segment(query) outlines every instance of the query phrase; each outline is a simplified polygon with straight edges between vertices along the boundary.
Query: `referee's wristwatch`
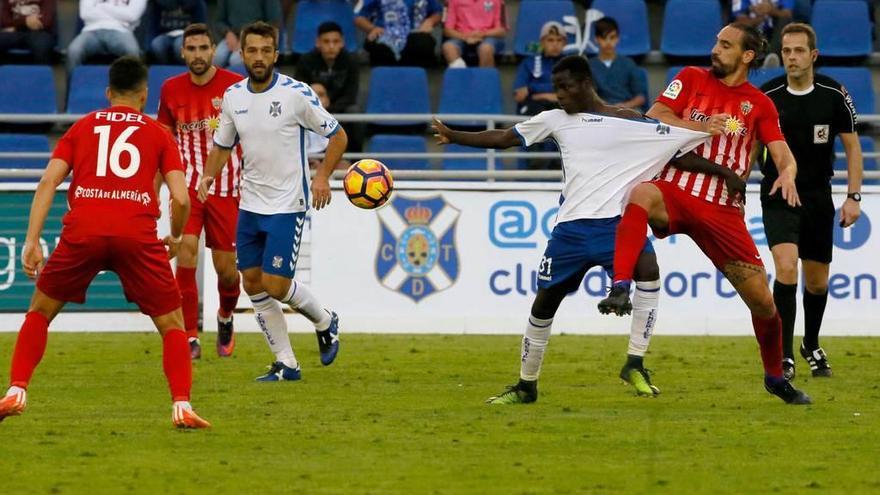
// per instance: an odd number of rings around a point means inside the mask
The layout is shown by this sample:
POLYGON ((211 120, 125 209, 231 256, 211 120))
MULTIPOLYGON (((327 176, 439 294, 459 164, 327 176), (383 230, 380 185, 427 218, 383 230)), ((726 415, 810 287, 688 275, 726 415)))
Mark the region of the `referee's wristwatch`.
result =
POLYGON ((857 202, 860 202, 862 198, 860 193, 858 192, 854 192, 852 193, 848 193, 847 196, 848 199, 852 199, 857 202))

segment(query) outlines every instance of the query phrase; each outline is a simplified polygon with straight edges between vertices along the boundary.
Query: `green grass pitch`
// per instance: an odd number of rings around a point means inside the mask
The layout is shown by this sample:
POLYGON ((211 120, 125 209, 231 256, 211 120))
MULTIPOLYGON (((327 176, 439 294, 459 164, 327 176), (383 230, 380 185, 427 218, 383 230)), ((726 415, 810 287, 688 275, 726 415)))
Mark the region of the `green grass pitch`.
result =
MULTIPOLYGON (((49 348, 29 390, 29 410, 0 424, 0 494, 217 494, 286 493, 309 494, 420 494, 443 493, 553 494, 572 493, 620 494, 880 493, 880 359, 880 338, 824 338, 835 375, 832 379, 812 379, 799 359, 797 384, 813 395, 815 406, 789 407, 763 391, 757 346, 752 338, 692 337, 655 337, 647 362, 663 395, 655 399, 637 398, 616 377, 625 352, 626 336, 554 336, 547 351, 538 404, 488 407, 483 401, 517 379, 519 336, 344 335, 339 360, 329 368, 320 367, 313 335, 294 335, 294 343, 303 367, 302 383, 258 384, 251 381, 272 358, 260 334, 239 335, 235 358, 221 360, 213 354, 213 334, 202 339, 206 356, 195 365, 194 405, 215 427, 209 431, 175 431, 170 424, 170 402, 161 369, 161 344, 156 334, 57 334, 50 334, 49 348)), ((0 334, 0 368, 5 381, 15 334, 0 334)))

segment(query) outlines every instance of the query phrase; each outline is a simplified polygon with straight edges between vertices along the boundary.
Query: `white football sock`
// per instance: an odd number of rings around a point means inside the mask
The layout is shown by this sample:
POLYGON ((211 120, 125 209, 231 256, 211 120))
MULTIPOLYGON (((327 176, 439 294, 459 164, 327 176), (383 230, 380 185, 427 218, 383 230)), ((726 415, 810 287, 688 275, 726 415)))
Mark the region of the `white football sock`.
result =
POLYGON ((522 380, 533 381, 537 380, 539 376, 545 350, 548 343, 553 319, 540 319, 530 315, 526 330, 522 340, 521 357, 521 370, 520 377, 522 380))
POLYGON ((329 312, 323 308, 305 284, 293 280, 287 294, 281 301, 300 313, 312 322, 313 322, 317 331, 323 331, 329 328, 331 321, 331 316, 329 312))
POLYGON ((264 291, 257 294, 249 296, 254 307, 255 317, 262 332, 270 348, 275 355, 276 360, 292 368, 297 368, 298 364, 288 336, 287 325, 281 305, 264 291))
POLYGON ((636 281, 632 305, 633 303, 630 339, 627 354, 637 356, 644 356, 648 349, 654 326, 656 322, 660 288, 660 279, 652 281, 636 281))

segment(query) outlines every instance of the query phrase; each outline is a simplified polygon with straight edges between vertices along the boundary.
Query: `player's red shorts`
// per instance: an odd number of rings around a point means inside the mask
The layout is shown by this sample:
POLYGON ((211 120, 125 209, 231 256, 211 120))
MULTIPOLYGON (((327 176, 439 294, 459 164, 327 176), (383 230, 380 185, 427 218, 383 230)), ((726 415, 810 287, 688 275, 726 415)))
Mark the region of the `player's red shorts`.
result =
POLYGON ((127 299, 136 304, 144 314, 151 316, 161 316, 181 307, 181 297, 172 272, 165 246, 161 241, 122 237, 101 237, 97 236, 71 237, 62 235, 60 241, 37 278, 36 285, 43 293, 56 300, 81 304, 85 302, 87 289, 96 275, 103 270, 113 270, 119 277, 127 299))
POLYGON ((689 194, 670 182, 656 180, 650 182, 661 190, 669 219, 668 228, 664 231, 653 230, 655 237, 663 238, 671 234, 683 233, 689 236, 720 271, 731 261, 738 261, 754 265, 764 266, 755 244, 745 225, 742 213, 736 207, 712 204, 689 194))
POLYGON ((236 228, 239 208, 239 198, 231 196, 222 197, 211 195, 204 204, 198 200, 196 191, 190 189, 189 193, 191 201, 191 207, 190 214, 184 229, 184 234, 200 236, 204 227, 207 248, 223 251, 235 251, 236 228))

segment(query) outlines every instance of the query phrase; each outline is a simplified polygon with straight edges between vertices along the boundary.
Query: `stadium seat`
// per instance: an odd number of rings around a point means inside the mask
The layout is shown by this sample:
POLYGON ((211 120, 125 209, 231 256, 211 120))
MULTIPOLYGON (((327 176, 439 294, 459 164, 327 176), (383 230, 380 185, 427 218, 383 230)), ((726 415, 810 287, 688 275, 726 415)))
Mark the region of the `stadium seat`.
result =
MULTIPOLYGON (((620 41, 617 47, 617 52, 622 55, 629 56, 639 56, 644 55, 650 51, 650 35, 648 25, 647 8, 644 0, 594 0, 590 8, 599 11, 605 16, 614 18, 620 27, 620 41)), ((595 42, 595 34, 591 32, 591 39, 595 42)), ((596 50, 587 50, 591 54, 595 54, 596 50)))
POLYGON ((870 69, 863 67, 819 67, 818 72, 832 78, 844 86, 852 97, 858 113, 864 115, 875 114, 875 97, 872 84, 872 78, 870 69))
MULTIPOLYGON (((430 107, 427 76, 424 68, 414 67, 377 67, 372 70, 365 113, 374 114, 411 114, 415 113, 426 114, 431 112, 430 107)), ((411 121, 387 121, 377 122, 376 125, 403 125, 424 124, 423 120, 411 121)))
POLYGON ((664 14, 660 48, 662 53, 667 56, 690 57, 709 57, 717 35, 722 26, 722 14, 719 2, 710 2, 699 0, 669 0, 666 4, 664 14))
POLYGON ((183 73, 187 71, 186 66, 176 65, 154 65, 149 67, 148 78, 148 97, 145 110, 146 114, 157 114, 162 84, 169 78, 183 73))
POLYGON ((817 41, 820 57, 857 57, 868 56, 872 50, 872 27, 867 3, 861 0, 836 1, 820 0, 813 5, 812 21, 817 37, 817 41))
POLYGON ((668 85, 672 80, 685 66, 678 65, 674 66, 670 66, 667 70, 666 75, 666 85, 668 85))
POLYGON ((657 96, 658 92, 652 92, 649 86, 649 77, 647 69, 643 67, 637 67, 637 76, 641 81, 643 87, 646 88, 646 101, 639 110, 643 112, 647 111, 653 101, 653 99, 657 96))
MULTIPOLYGON (((874 139, 869 136, 859 136, 859 140, 861 147, 863 153, 876 152, 874 139)), ((878 171, 877 158, 863 158, 863 165, 864 171, 878 171)), ((847 171, 847 162, 845 157, 843 158, 837 158, 834 163, 834 171, 847 171)), ((834 147, 835 152, 843 152, 844 149, 839 137, 835 140, 834 147)), ((880 183, 877 179, 863 179, 863 184, 868 185, 875 185, 880 183)), ((832 179, 832 184, 847 184, 846 178, 832 179)))
POLYGON ((358 50, 358 45, 354 23, 353 7, 345 1, 308 0, 298 1, 292 40, 292 49, 293 53, 301 54, 306 53, 314 49, 318 26, 327 21, 333 21, 339 24, 343 31, 346 50, 353 52, 358 50))
MULTIPOLYGON (((557 21, 565 25, 564 17, 569 16, 574 19, 575 13, 573 2, 569 1, 548 0, 544 1, 523 2, 519 6, 519 11, 515 27, 514 44, 514 51, 516 55, 534 55, 537 51, 540 35, 540 30, 544 23, 552 20, 557 21)), ((569 42, 574 42, 574 37, 569 34, 569 42)))
POLYGON ((108 74, 109 66, 101 65, 80 65, 75 68, 69 79, 67 105, 67 114, 84 114, 109 106, 105 94, 105 90, 108 85, 108 74))
MULTIPOLYGON (((371 153, 390 152, 405 152, 424 153, 427 149, 424 137, 418 136, 383 134, 377 134, 372 137, 369 142, 367 148, 367 152, 371 153)), ((414 158, 390 158, 386 159, 380 159, 392 172, 397 169, 420 170, 425 170, 430 168, 428 161, 424 159, 414 158)))
MULTIPOLYGON (((25 134, 0 134, 0 152, 50 152, 50 147, 49 140, 45 135, 25 134)), ((43 158, 25 158, 17 159, 5 158, 0 160, 0 168, 8 169, 13 168, 38 169, 44 169, 49 159, 43 158)), ((37 178, 27 179, 28 182, 36 182, 37 178)))
POLYGON ((24 113, 53 114, 57 113, 55 84, 51 67, 47 66, 27 65, 1 65, 0 70, 0 113, 13 113, 20 114, 24 113))
MULTIPOLYGON (((438 112, 442 114, 466 113, 483 114, 503 114, 503 108, 500 76, 497 68, 464 68, 445 71, 441 89, 441 94, 438 112)), ((485 127, 485 121, 472 120, 474 121, 453 121, 445 122, 449 124, 463 126, 474 126, 485 127)))
POLYGON ((759 69, 755 71, 750 71, 749 76, 749 81, 755 86, 759 88, 768 81, 777 77, 785 74, 784 68, 778 67, 779 68, 759 69))
MULTIPOLYGON (((487 170, 487 160, 484 158, 466 158, 462 159, 444 158, 441 166, 445 170, 487 170)), ((455 144, 445 145, 444 152, 449 154, 462 153, 471 153, 475 152, 484 153, 488 150, 455 144)), ((496 168, 501 168, 500 163, 500 159, 496 163, 496 168)))

